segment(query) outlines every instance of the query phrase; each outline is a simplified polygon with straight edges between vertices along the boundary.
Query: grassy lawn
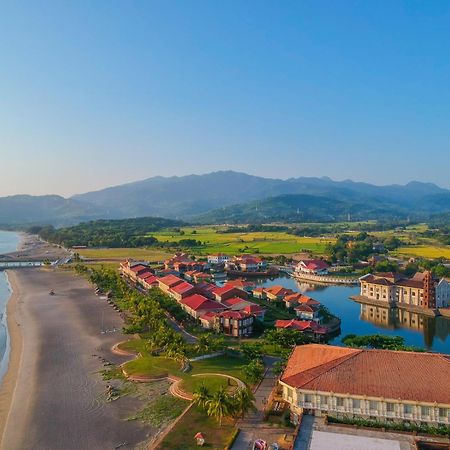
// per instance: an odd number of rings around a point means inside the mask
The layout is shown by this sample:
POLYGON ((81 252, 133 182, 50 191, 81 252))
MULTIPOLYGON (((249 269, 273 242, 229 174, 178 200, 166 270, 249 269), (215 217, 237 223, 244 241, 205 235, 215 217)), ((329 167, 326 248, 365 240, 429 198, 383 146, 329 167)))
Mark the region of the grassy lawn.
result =
POLYGON ((141 353, 143 355, 148 355, 148 352, 146 348, 146 341, 143 339, 131 339, 131 340, 123 342, 118 345, 118 348, 122 350, 137 354, 141 353))
POLYGON ((195 392, 198 387, 203 384, 208 388, 211 393, 218 390, 222 387, 229 388, 230 391, 234 391, 237 387, 237 384, 234 380, 218 376, 212 375, 205 375, 203 376, 189 377, 185 378, 181 384, 181 388, 186 392, 190 392, 191 393, 195 392))
POLYGON ((182 418, 168 434, 163 440, 157 448, 157 450, 192 450, 200 448, 196 444, 194 437, 197 432, 202 432, 205 438, 205 444, 203 448, 221 450, 225 447, 233 435, 235 428, 233 422, 228 420, 224 420, 221 427, 216 419, 207 416, 205 412, 196 407, 192 407, 182 418))
POLYGON ((80 256, 91 259, 109 259, 122 260, 126 258, 132 258, 138 260, 140 259, 148 261, 161 261, 173 255, 172 252, 166 250, 158 249, 134 248, 105 248, 97 249, 93 248, 91 249, 86 249, 77 250, 80 256))
POLYGON ((399 247, 394 253, 397 255, 403 255, 430 258, 430 259, 444 257, 442 258, 450 259, 450 247, 441 247, 434 245, 419 245, 415 246, 409 246, 399 247))
POLYGON ((183 377, 184 374, 180 371, 180 363, 179 363, 172 359, 159 356, 146 356, 134 360, 127 363, 123 366, 126 372, 130 375, 156 377, 162 377, 168 374, 172 374, 176 376, 183 377))
POLYGON ((242 379, 241 368, 248 363, 247 359, 243 357, 225 355, 191 363, 192 367, 191 371, 184 373, 180 370, 181 367, 179 363, 172 359, 160 356, 145 356, 129 362, 124 365, 125 371, 130 375, 155 377, 164 376, 168 374, 174 375, 185 380, 191 378, 191 374, 214 373, 220 373, 234 376, 242 379))
POLYGON ((228 354, 225 355, 194 362, 192 364, 192 370, 190 373, 194 374, 205 373, 221 373, 229 375, 234 376, 240 379, 242 378, 241 370, 244 365, 248 364, 248 360, 244 357, 238 356, 233 356, 228 354))

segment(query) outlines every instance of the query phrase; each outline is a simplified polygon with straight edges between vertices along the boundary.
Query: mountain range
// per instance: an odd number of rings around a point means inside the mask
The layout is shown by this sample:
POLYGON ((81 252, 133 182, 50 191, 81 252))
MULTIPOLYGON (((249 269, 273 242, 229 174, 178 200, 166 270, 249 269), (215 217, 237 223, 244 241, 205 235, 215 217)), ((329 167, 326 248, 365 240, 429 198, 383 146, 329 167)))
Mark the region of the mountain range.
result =
POLYGON ((434 184, 414 181, 404 185, 377 186, 367 183, 350 181, 334 181, 328 178, 301 177, 284 180, 259 177, 232 171, 220 171, 207 174, 176 177, 157 177, 64 198, 59 196, 28 196, 20 195, 0 198, 0 225, 39 224, 67 225, 87 220, 155 216, 185 220, 197 223, 205 223, 281 221, 332 221, 346 219, 349 215, 354 219, 395 218, 426 218, 435 213, 450 211, 450 191, 434 184))

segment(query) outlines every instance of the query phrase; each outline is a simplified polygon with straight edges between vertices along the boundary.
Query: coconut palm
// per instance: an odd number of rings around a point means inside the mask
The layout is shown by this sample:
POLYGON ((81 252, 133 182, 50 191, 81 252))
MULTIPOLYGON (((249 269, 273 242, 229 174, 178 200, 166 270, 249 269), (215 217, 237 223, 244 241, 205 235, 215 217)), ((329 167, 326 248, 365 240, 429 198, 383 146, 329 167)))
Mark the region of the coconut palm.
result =
POLYGON ((209 390, 206 385, 202 382, 193 393, 193 400, 194 404, 195 404, 202 408, 205 408, 206 406, 207 401, 211 399, 211 394, 209 390))
POLYGON ((208 416, 213 416, 219 420, 219 424, 221 427, 223 417, 231 416, 233 413, 233 406, 231 398, 224 386, 223 385, 220 389, 213 393, 213 394, 206 402, 206 408, 208 416))
POLYGON ((237 415, 241 415, 242 420, 246 413, 250 410, 254 412, 257 410, 255 403, 255 398, 252 392, 247 388, 241 388, 234 394, 233 399, 234 409, 237 415))

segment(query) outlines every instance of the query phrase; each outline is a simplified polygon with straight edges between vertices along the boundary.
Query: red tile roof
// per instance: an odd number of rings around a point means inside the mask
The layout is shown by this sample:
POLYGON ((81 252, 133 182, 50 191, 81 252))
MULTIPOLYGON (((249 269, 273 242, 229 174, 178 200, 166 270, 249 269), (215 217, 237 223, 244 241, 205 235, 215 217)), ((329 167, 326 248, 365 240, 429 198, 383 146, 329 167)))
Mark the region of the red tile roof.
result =
POLYGON ((230 280, 226 283, 229 285, 234 286, 239 288, 252 287, 256 285, 252 282, 241 279, 236 279, 234 280, 230 280))
POLYGON ((171 274, 163 277, 159 279, 159 282, 171 288, 176 285, 183 282, 184 281, 180 278, 176 276, 171 274))
POLYGON ((241 291, 245 294, 247 294, 243 290, 227 283, 222 287, 217 287, 213 292, 219 296, 220 296, 225 293, 229 292, 233 290, 241 291))
POLYGON ((302 263, 306 266, 305 267, 311 270, 323 270, 328 269, 329 265, 324 261, 320 259, 310 259, 306 260, 301 260, 299 264, 302 263))
POLYGON ((441 354, 379 350, 363 350, 316 344, 311 344, 296 347, 280 380, 293 387, 309 390, 392 399, 446 404, 450 404, 450 391, 449 387, 450 371, 450 356, 441 354))
POLYGON ((220 313, 217 316, 231 319, 244 319, 250 317, 251 317, 251 315, 243 311, 224 311, 220 313))
POLYGON ((200 319, 205 320, 210 322, 211 321, 216 317, 218 313, 213 311, 207 311, 199 316, 200 319))
POLYGON ((232 297, 232 298, 224 300, 223 300, 222 304, 231 307, 234 305, 236 305, 242 303, 248 304, 249 302, 239 297, 232 297))
POLYGON ((159 278, 153 275, 150 275, 144 278, 144 282, 148 284, 154 284, 158 283, 159 278))
POLYGON ((190 291, 194 289, 194 286, 191 284, 187 282, 182 282, 177 284, 169 290, 172 292, 178 294, 182 294, 190 291))
POLYGON ((154 275, 153 271, 147 268, 146 269, 138 272, 138 278, 143 279, 144 279, 149 276, 154 275))
POLYGON ((217 310, 226 309, 226 307, 219 303, 215 301, 209 299, 199 294, 195 294, 188 297, 180 302, 185 305, 189 308, 195 311, 204 310, 217 310))
POLYGON ((314 321, 290 319, 292 320, 276 320, 275 325, 276 328, 282 328, 295 329, 299 331, 309 331, 320 334, 327 334, 327 329, 319 325, 314 321))
POLYGON ((275 286, 266 287, 265 290, 266 293, 269 293, 273 295, 280 296, 290 295, 294 293, 295 292, 291 290, 279 285, 275 285, 275 286))
POLYGON ((141 264, 138 264, 131 267, 130 266, 130 270, 136 273, 140 272, 141 270, 148 269, 148 267, 141 264))
POLYGON ((251 304, 246 306, 241 310, 248 313, 257 315, 265 311, 265 308, 264 308, 259 305, 252 303, 251 304))

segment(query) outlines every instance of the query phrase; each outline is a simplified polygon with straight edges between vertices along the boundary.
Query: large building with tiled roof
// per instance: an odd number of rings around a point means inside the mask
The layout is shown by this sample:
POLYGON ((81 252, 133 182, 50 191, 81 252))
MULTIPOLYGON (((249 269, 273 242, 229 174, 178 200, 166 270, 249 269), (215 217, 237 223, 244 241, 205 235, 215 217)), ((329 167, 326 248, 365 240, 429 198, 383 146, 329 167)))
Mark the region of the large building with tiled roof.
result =
POLYGON ((417 273, 411 278, 389 272, 385 273, 368 274, 360 278, 361 289, 360 294, 360 300, 374 301, 374 303, 384 303, 388 306, 409 306, 427 309, 434 309, 450 306, 450 285, 448 281, 443 278, 439 280, 434 279, 430 272, 417 273))
POLYGON ((294 418, 303 413, 308 413, 320 416, 329 415, 339 417, 362 417, 384 421, 397 421, 436 424, 450 424, 450 355, 430 353, 356 349, 317 344, 296 346, 279 381, 283 389, 283 398, 289 404, 294 418))

